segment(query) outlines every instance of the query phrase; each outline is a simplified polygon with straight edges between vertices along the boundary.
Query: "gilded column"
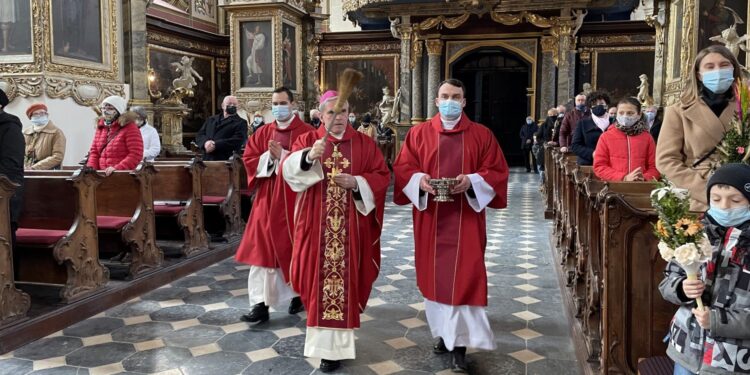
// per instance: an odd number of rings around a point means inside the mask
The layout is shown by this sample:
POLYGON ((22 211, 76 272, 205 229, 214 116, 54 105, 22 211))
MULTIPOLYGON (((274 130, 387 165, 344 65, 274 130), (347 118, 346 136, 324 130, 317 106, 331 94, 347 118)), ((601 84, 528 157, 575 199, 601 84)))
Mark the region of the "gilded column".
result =
MULTIPOLYGON (((437 87, 440 82, 440 67, 443 43, 441 39, 432 39, 425 42, 428 54, 428 74, 427 101, 429 102, 437 97, 438 87, 437 87)), ((437 113, 437 107, 433 105, 427 105, 427 115, 429 119, 437 113)))
POLYGON ((413 54, 412 68, 412 98, 411 102, 412 106, 412 113, 411 124, 418 124, 424 120, 423 107, 423 99, 422 95, 423 91, 422 72, 422 66, 423 42, 420 40, 415 40, 413 48, 414 56, 413 54))
POLYGON ((654 103, 660 106, 664 105, 663 100, 663 94, 666 82, 665 49, 665 26, 664 22, 666 11, 666 5, 664 1, 659 1, 656 11, 656 15, 648 16, 645 21, 655 29, 655 56, 653 78, 652 82, 654 103))
POLYGON ((558 38, 558 78, 557 93, 558 101, 563 102, 574 97, 575 93, 574 71, 575 43, 575 37, 572 33, 573 29, 573 22, 569 20, 562 20, 557 26, 553 27, 552 34, 558 38))
POLYGON ((404 21, 405 23, 398 27, 399 34, 401 41, 400 70, 400 83, 399 90, 401 91, 400 100, 400 111, 399 123, 409 123, 411 119, 411 93, 412 77, 410 55, 411 57, 411 47, 412 25, 408 21, 404 21))
POLYGON ((541 104, 538 110, 537 118, 541 119, 546 117, 546 111, 550 108, 555 106, 556 77, 555 73, 557 58, 557 50, 558 42, 556 38, 551 36, 544 36, 541 40, 541 45, 543 54, 542 59, 541 82, 541 104))
POLYGON ((148 82, 148 69, 146 16, 146 12, 149 2, 142 0, 132 0, 122 3, 126 11, 123 15, 124 47, 124 67, 125 77, 130 86, 130 97, 133 104, 145 105, 150 106, 150 100, 148 82))

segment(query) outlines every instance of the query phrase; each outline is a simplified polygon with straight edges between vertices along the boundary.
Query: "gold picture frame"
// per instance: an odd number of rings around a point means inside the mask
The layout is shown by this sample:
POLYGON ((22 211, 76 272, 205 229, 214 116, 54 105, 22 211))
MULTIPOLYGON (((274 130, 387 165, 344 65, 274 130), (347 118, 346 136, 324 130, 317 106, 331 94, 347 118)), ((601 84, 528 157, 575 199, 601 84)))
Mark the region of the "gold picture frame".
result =
MULTIPOLYGON (((304 91, 302 87, 303 83, 302 78, 302 60, 304 56, 302 53, 302 27, 301 23, 294 22, 297 20, 290 17, 285 13, 282 15, 280 32, 282 33, 281 38, 281 42, 282 58, 279 60, 283 62, 284 36, 284 31, 287 30, 286 27, 290 27, 294 29, 294 51, 295 55, 294 64, 294 68, 295 75, 294 79, 295 87, 290 89, 294 94, 304 91)), ((284 86, 284 76, 283 78, 284 71, 282 66, 282 69, 280 79, 280 86, 284 86)))
MULTIPOLYGON (((399 61, 400 55, 395 53, 388 53, 386 54, 368 54, 346 55, 325 55, 320 57, 320 82, 321 90, 336 89, 335 77, 332 81, 327 81, 328 77, 326 72, 330 63, 345 62, 344 66, 350 63, 358 63, 363 64, 372 63, 373 60, 387 60, 391 70, 383 73, 393 76, 386 80, 391 89, 391 95, 395 95, 398 91, 400 87, 400 78, 399 61)), ((370 92, 363 102, 365 102, 369 99, 377 99, 378 101, 382 99, 382 85, 375 84, 375 86, 367 88, 365 83, 375 83, 368 79, 368 75, 366 71, 362 71, 365 75, 363 79, 358 86, 362 90, 370 92)), ((360 107, 356 109, 357 113, 362 113, 373 110, 369 102, 363 105, 367 109, 363 112, 360 107)), ((343 73, 342 68, 332 69, 343 73)), ((351 98, 357 97, 356 91, 351 98)), ((354 105, 354 98, 349 101, 354 105)), ((373 117, 376 114, 372 113, 373 117)))
POLYGON ((118 37, 118 2, 114 0, 100 0, 100 22, 101 62, 88 61, 58 54, 60 46, 55 46, 55 21, 53 15, 55 0, 46 0, 46 15, 48 22, 47 34, 44 39, 45 45, 45 67, 48 72, 68 74, 80 76, 102 78, 115 81, 119 80, 118 37))

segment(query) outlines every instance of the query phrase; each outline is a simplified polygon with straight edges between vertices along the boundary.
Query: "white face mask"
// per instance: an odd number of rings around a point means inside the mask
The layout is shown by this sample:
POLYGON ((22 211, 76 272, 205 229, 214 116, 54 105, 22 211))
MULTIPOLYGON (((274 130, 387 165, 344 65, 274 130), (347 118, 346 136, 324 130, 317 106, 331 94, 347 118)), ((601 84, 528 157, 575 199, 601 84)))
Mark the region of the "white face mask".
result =
POLYGON ((48 116, 34 116, 31 118, 31 122, 35 125, 33 126, 43 126, 47 125, 48 121, 48 116))
POLYGON ((621 126, 626 127, 630 127, 636 124, 640 118, 639 116, 617 116, 617 121, 621 126))

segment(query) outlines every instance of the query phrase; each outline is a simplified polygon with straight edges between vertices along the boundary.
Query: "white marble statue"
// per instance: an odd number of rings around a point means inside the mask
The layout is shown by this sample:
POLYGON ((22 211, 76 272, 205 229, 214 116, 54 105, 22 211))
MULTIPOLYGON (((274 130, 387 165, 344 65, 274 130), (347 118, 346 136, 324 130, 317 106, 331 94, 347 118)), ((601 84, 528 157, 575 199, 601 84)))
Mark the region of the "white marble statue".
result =
POLYGON ((641 74, 639 77, 641 84, 637 87, 639 91, 637 95, 637 99, 644 105, 649 105, 653 104, 653 99, 649 93, 650 86, 648 76, 645 74, 641 74))
POLYGON ((709 38, 709 40, 720 43, 726 46, 726 48, 730 50, 736 58, 739 54, 740 50, 748 52, 748 49, 746 43, 747 40, 750 39, 750 35, 747 34, 741 37, 739 35, 736 29, 736 23, 721 32, 721 35, 714 36, 709 38))
POLYGON ((183 56, 180 61, 171 63, 171 65, 181 76, 173 80, 172 83, 174 89, 183 89, 187 91, 191 91, 193 87, 197 85, 196 77, 201 81, 203 81, 202 77, 192 66, 194 59, 193 57, 183 56))

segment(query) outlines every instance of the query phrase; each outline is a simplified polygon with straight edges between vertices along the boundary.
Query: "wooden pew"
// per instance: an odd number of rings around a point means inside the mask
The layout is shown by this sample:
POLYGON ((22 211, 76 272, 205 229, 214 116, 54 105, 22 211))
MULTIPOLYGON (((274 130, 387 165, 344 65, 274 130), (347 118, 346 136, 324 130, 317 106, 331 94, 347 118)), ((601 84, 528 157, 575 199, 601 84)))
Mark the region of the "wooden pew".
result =
POLYGON ((101 182, 101 178, 93 169, 84 169, 74 172, 72 176, 25 176, 23 212, 20 218, 17 236, 19 269, 15 272, 18 281, 54 284, 64 284, 59 294, 65 302, 70 302, 95 292, 109 281, 109 270, 99 262, 98 237, 96 223, 96 188, 101 182))
POLYGON ((208 249, 208 235, 205 229, 202 202, 202 189, 201 180, 205 165, 200 159, 193 159, 189 164, 155 163, 157 171, 153 182, 154 210, 157 220, 157 239, 176 239, 174 233, 165 226, 159 224, 159 218, 175 219, 177 227, 184 239, 184 243, 180 250, 184 256, 191 256, 208 249))
POLYGON ((568 277, 568 285, 572 290, 574 301, 576 308, 576 317, 581 317, 585 303, 585 285, 586 259, 588 255, 588 246, 590 222, 592 214, 589 210, 588 198, 585 193, 585 184, 590 178, 594 177, 592 166, 577 166, 572 175, 575 189, 575 193, 574 214, 576 226, 576 230, 571 262, 566 263, 566 270, 568 277))
MULTIPOLYGON (((241 177, 240 170, 244 171, 241 158, 238 154, 234 154, 228 161, 211 161, 205 162, 206 168, 203 174, 202 181, 203 192, 202 199, 204 207, 212 207, 217 209, 224 222, 223 228, 217 228, 229 240, 236 239, 242 236, 245 226, 245 222, 242 217, 241 212, 241 200, 240 191, 241 177)), ((205 221, 209 223, 209 217, 205 221)))
POLYGON ((554 181, 553 186, 554 221, 553 234, 556 239, 555 245, 559 248, 561 238, 563 230, 563 195, 563 187, 565 183, 564 174, 563 172, 564 168, 563 166, 564 154, 557 149, 553 151, 553 161, 554 167, 552 176, 554 181))
POLYGON ((614 373, 636 374, 639 359, 664 355, 667 346, 663 341, 676 307, 662 298, 658 290, 666 263, 661 257, 657 247, 658 241, 653 232, 653 224, 659 219, 650 202, 650 192, 656 185, 652 183, 636 183, 619 182, 607 184, 601 193, 602 247, 601 259, 603 290, 602 295, 602 360, 603 371, 614 373))
POLYGON ((0 328, 22 319, 24 319, 30 307, 30 296, 15 287, 14 273, 13 252, 11 241, 10 200, 18 186, 3 175, 0 175, 0 215, 0 322, 0 328))
POLYGON ((575 212, 576 194, 575 181, 573 175, 578 168, 576 156, 571 154, 565 154, 561 160, 562 166, 562 185, 561 189, 562 217, 562 232, 558 246, 561 256, 562 264, 566 265, 565 270, 568 281, 572 277, 571 273, 574 266, 574 260, 573 256, 575 249, 575 235, 576 231, 575 212))
MULTIPOLYGON (((98 233, 99 253, 103 259, 122 252, 129 253, 128 277, 136 277, 159 267, 163 260, 163 254, 156 243, 152 182, 156 170, 150 163, 142 162, 132 171, 115 171, 109 176, 100 175, 102 179, 96 190, 96 212, 98 233)), ((72 176, 74 171, 63 170, 59 171, 27 171, 25 175, 38 176, 72 176)))
POLYGON ((545 219, 550 219, 554 218, 554 193, 553 189, 554 185, 554 173, 555 169, 554 163, 555 151, 557 147, 549 145, 544 145, 544 182, 542 186, 543 190, 543 194, 545 201, 545 211, 544 215, 545 219))

